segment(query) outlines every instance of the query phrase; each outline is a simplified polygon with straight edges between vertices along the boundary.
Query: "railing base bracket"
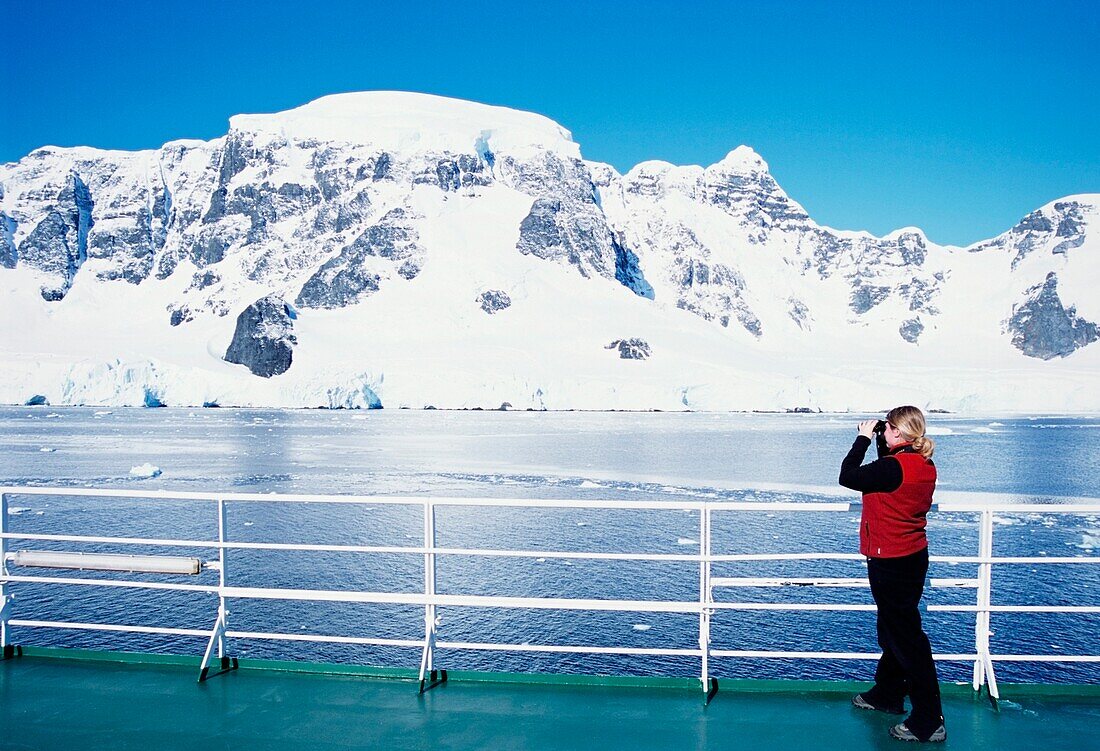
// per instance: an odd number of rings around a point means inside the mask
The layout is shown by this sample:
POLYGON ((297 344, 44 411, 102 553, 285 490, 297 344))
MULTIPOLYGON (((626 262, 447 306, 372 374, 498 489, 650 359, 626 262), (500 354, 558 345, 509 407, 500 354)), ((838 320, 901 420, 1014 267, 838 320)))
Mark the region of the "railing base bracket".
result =
POLYGON ((708 705, 717 693, 719 686, 717 678, 710 678, 707 692, 705 697, 704 706, 708 705))
POLYGON ((447 670, 431 670, 425 679, 421 679, 418 694, 422 695, 427 691, 447 681, 447 670))

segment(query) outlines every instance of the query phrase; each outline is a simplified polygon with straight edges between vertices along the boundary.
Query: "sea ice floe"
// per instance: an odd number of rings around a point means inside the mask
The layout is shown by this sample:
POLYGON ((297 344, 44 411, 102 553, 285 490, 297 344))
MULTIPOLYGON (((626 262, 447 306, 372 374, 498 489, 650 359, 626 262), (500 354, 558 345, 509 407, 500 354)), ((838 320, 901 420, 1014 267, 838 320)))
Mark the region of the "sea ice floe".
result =
POLYGON ((43 447, 38 450, 43 453, 51 453, 56 451, 56 449, 52 447, 43 447))
POLYGON ((144 464, 133 466, 129 473, 131 477, 142 478, 148 479, 157 477, 162 474, 162 470, 158 467, 150 463, 144 463, 144 464))
POLYGON ((13 507, 8 507, 8 513, 12 515, 16 515, 32 510, 28 507, 13 507))
POLYGON ((605 486, 590 480, 585 480, 579 484, 579 488, 601 488, 605 486))
POLYGON ((977 433, 985 433, 987 434, 996 433, 996 431, 989 427, 985 426, 980 426, 972 428, 972 432, 977 433))
POLYGON ((94 416, 99 417, 109 415, 114 413, 111 411, 96 411, 95 413, 94 411, 94 416))
POLYGON ((581 527, 583 527, 588 526, 589 522, 576 522, 576 526, 581 527))
POLYGON ((636 631, 646 631, 651 629, 651 625, 647 624, 633 624, 632 628, 636 631))
POLYGON ((698 545, 698 540, 693 539, 684 537, 679 537, 676 544, 685 546, 688 545, 698 545))

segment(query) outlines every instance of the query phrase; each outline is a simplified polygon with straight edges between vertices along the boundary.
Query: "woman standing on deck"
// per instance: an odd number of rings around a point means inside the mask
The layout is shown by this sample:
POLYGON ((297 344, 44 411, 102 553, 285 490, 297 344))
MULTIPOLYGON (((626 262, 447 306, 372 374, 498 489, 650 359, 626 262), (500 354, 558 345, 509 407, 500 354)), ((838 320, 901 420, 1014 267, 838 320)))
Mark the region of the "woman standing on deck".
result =
POLYGON ((924 414, 915 406, 900 406, 887 413, 885 423, 873 420, 859 422, 857 437, 841 466, 839 484, 863 494, 859 552, 866 556, 870 588, 877 607, 877 636, 883 653, 877 665, 874 688, 853 697, 852 703, 859 708, 902 714, 904 696, 909 695, 913 708, 907 720, 889 729, 895 739, 914 741, 944 741, 946 737, 938 681, 929 641, 922 627, 918 604, 922 595, 929 562, 925 530, 927 513, 931 505, 937 474, 931 459, 935 443, 927 436, 924 414), (878 433, 878 460, 861 466, 874 433, 878 433))

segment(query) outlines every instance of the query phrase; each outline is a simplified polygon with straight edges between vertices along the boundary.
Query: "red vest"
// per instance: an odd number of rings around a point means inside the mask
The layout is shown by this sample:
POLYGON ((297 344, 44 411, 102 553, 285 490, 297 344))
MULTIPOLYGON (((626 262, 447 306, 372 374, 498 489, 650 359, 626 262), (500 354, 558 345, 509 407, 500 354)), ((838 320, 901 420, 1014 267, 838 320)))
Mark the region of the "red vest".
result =
POLYGON ((926 548, 926 515, 931 505, 937 476, 935 465, 918 453, 902 452, 889 456, 900 463, 902 471, 902 485, 891 493, 879 492, 863 494, 860 534, 860 554, 875 558, 893 558, 909 555, 926 548))

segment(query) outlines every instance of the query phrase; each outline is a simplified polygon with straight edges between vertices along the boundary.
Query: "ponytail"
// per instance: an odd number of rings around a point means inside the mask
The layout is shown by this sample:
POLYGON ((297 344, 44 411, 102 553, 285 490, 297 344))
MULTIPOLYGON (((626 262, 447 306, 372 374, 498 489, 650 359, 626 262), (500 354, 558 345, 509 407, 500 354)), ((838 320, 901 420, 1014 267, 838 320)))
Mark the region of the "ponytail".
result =
POLYGON ((925 435, 916 437, 912 442, 913 449, 922 455, 925 459, 929 459, 933 456, 935 445, 933 440, 925 435))
POLYGON ((922 455, 925 459, 929 459, 933 456, 935 445, 933 440, 926 435, 926 423, 924 415, 920 409, 914 406, 903 406, 892 409, 886 416, 886 421, 898 429, 904 438, 912 444, 913 449, 922 455))

